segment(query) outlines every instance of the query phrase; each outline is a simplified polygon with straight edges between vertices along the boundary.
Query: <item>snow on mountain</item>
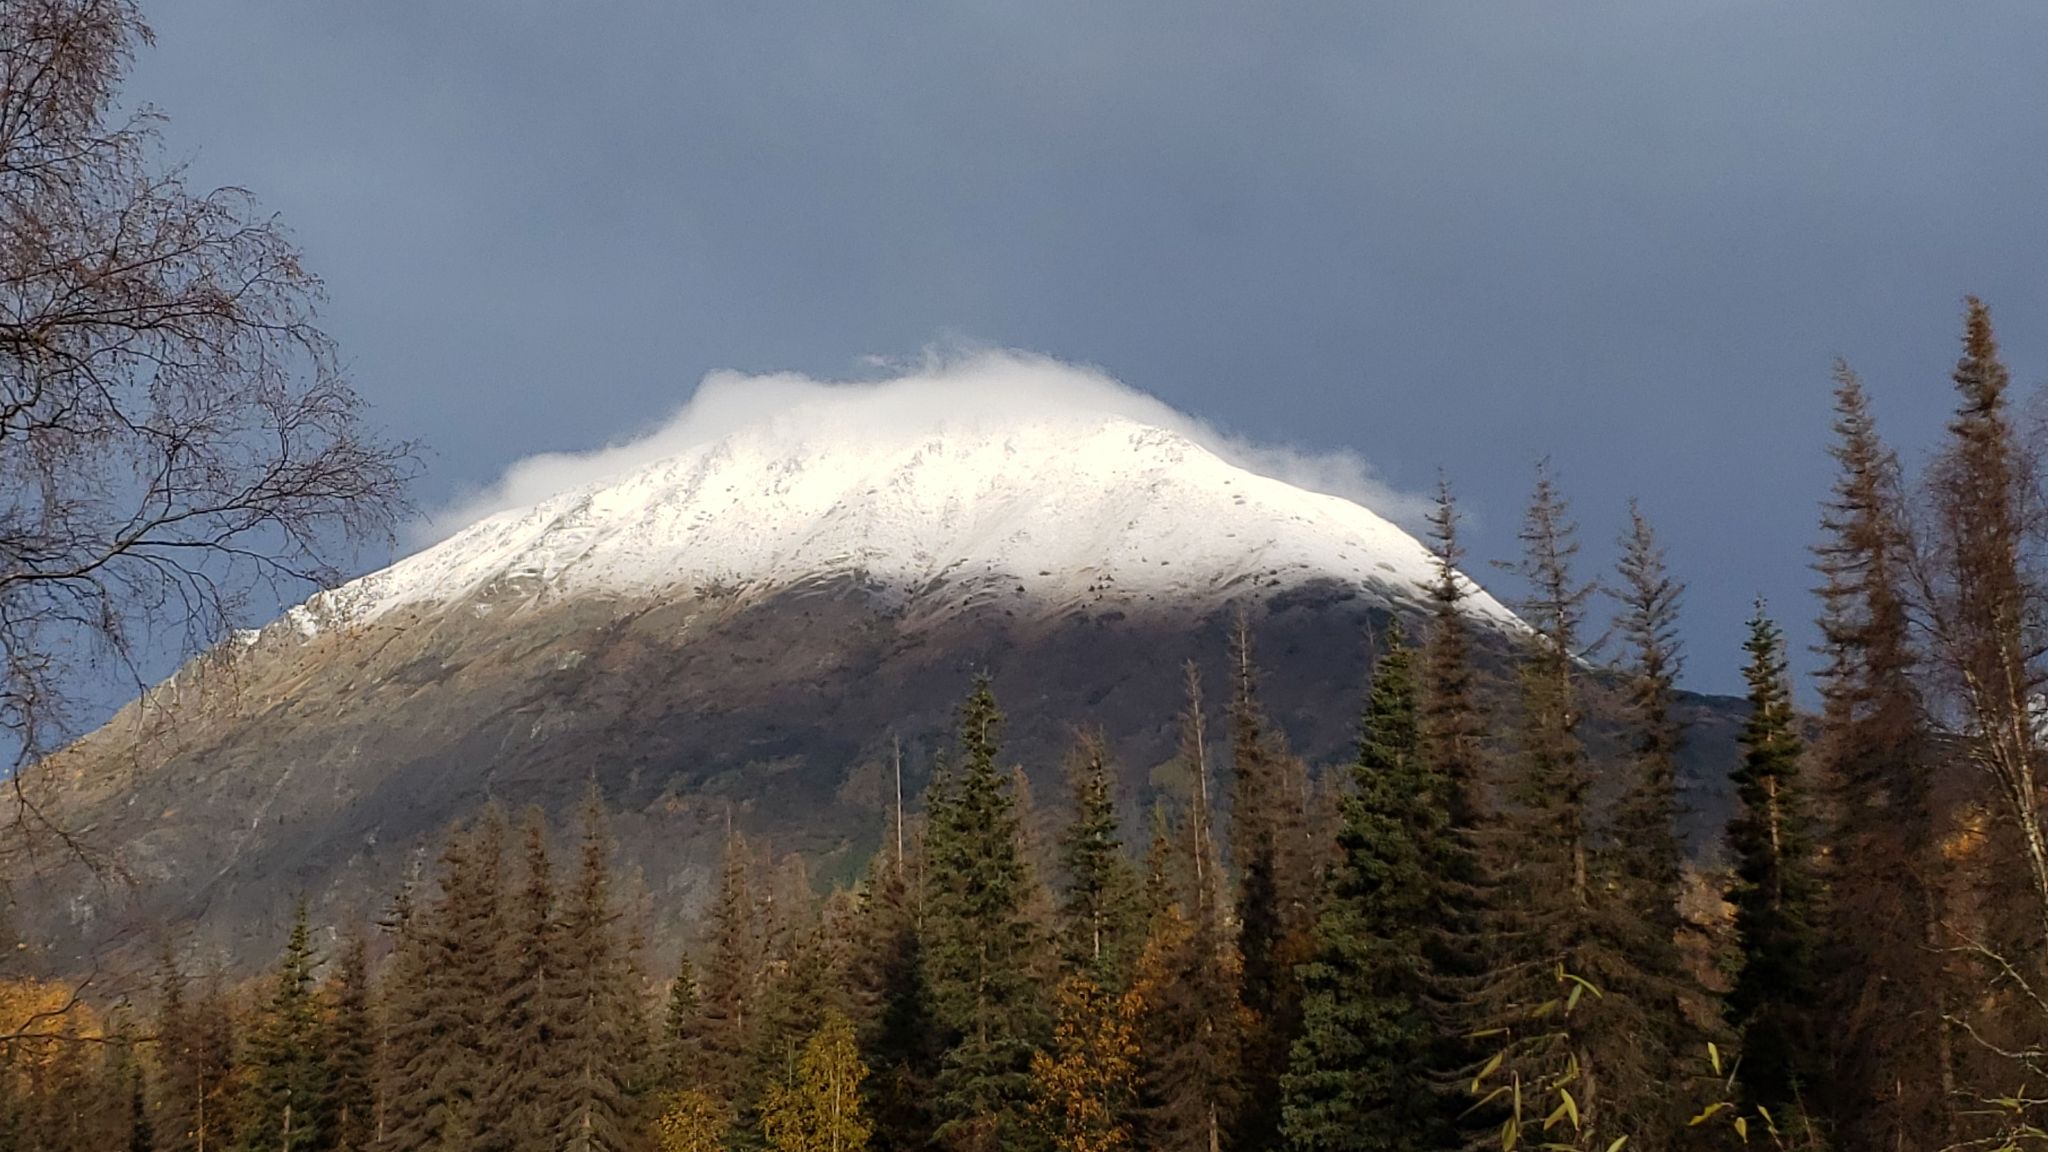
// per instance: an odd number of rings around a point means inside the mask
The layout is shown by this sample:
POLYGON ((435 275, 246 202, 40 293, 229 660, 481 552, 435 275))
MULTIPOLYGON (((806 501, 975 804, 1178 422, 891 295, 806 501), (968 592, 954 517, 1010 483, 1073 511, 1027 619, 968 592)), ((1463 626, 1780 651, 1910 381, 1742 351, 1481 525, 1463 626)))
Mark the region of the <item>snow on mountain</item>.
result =
MULTIPOLYGON (((1203 604, 1323 579, 1351 583, 1390 602, 1415 603, 1431 573, 1430 555, 1416 539, 1376 513, 1342 497, 1311 492, 1229 463, 1185 433, 1115 413, 1076 411, 939 418, 905 430, 861 418, 856 399, 833 419, 806 410, 771 416, 684 451, 521 508, 489 516, 433 546, 293 611, 290 622, 304 633, 334 615, 368 621, 400 607, 456 602, 471 594, 510 587, 547 598, 713 588, 745 595, 850 577, 918 609, 942 612, 991 601, 1052 612, 1090 605, 1203 604)), ((1472 610, 1512 627, 1513 615, 1475 587, 1472 610)))

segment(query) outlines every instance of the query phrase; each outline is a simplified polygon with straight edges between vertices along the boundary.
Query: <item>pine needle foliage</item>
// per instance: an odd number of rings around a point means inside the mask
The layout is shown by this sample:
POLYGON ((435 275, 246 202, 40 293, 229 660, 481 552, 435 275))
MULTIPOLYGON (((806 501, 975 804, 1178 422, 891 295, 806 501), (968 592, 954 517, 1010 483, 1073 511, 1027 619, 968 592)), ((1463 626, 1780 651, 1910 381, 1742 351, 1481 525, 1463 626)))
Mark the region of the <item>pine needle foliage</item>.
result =
POLYGON ((934 1088, 938 1143, 957 1152, 1031 1147, 1038 1136, 1028 1117, 1030 1056, 1049 1030, 1037 977, 1043 971, 1041 931, 1027 913, 1033 883, 1023 851, 1012 776, 998 765, 1001 715, 988 679, 978 679, 960 713, 960 762, 944 802, 931 811, 924 852, 926 877, 923 940, 925 984, 943 1051, 934 1088))
POLYGON ((1789 1114, 1820 1073, 1813 1013, 1820 987, 1815 966, 1819 888, 1801 770, 1802 747, 1797 732, 1787 678, 1782 634, 1759 601, 1745 645, 1750 714, 1742 735, 1743 761, 1734 774, 1740 808, 1727 833, 1737 881, 1729 893, 1741 952, 1741 970, 1726 1000, 1729 1022, 1741 1035, 1740 1081, 1746 1102, 1789 1114))
POLYGON ((1303 1019, 1283 1085, 1283 1131, 1286 1147, 1303 1152, 1388 1152, 1435 1147, 1441 1138, 1429 1070, 1438 1025, 1430 1004, 1437 987, 1431 938, 1446 898, 1437 878, 1450 849, 1449 783, 1431 767, 1423 753, 1414 652, 1394 630, 1374 670, 1333 865, 1321 903, 1312 960, 1301 968, 1304 999, 1303 1019))

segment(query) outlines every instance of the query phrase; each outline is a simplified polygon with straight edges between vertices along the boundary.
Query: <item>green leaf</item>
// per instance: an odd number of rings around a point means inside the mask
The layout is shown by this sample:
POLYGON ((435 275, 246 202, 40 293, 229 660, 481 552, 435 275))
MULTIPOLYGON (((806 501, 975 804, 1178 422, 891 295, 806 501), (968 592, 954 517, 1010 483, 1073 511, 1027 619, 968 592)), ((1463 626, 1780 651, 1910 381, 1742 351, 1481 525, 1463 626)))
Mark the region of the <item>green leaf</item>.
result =
POLYGON ((1708 1121, 1719 1113, 1732 1107, 1730 1103, 1723 1101, 1718 1101, 1711 1104, 1705 1109, 1690 1120, 1688 1127, 1696 1127, 1708 1121))
POLYGON ((1568 1090, 1560 1087, 1559 1092, 1563 1102, 1562 1107, 1568 1112, 1574 1130, 1579 1129, 1581 1125, 1579 1112, 1575 1100, 1568 1090))
POLYGON ((1748 1131, 1746 1119, 1738 1115, 1734 1120, 1733 1125, 1738 1135, 1745 1144, 1748 1142, 1748 1131))
POLYGON ((1604 1152, 1620 1152, 1629 1139, 1628 1135, 1622 1135, 1609 1144, 1604 1152))
POLYGON ((1713 1071, 1717 1078, 1722 1075, 1722 1066, 1720 1054, 1717 1045, 1709 1041, 1706 1046, 1713 1071))

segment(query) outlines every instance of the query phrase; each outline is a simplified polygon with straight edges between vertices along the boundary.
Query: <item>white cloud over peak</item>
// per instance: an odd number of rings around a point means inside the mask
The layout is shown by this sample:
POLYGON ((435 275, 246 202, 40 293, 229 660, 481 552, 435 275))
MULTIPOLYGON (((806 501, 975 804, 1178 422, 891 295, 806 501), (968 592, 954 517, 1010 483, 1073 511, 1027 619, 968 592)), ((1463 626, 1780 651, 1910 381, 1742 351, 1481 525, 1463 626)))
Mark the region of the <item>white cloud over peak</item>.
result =
POLYGON ((977 428, 1050 419, 1119 417, 1177 432, 1239 467, 1317 492, 1341 496, 1406 526, 1420 523, 1426 499, 1388 487, 1362 457, 1352 452, 1314 452, 1252 441, 1227 433, 1116 380, 1099 369, 1014 350, 985 350, 962 353, 928 351, 920 362, 873 381, 825 381, 794 373, 758 375, 722 371, 711 373, 670 417, 652 429, 591 451, 541 453, 514 462, 488 487, 432 513, 416 534, 415 544, 434 543, 485 517, 534 504, 564 492, 598 486, 664 460, 715 444, 738 432, 766 427, 796 436, 828 435, 878 439, 913 439, 955 428, 977 428))

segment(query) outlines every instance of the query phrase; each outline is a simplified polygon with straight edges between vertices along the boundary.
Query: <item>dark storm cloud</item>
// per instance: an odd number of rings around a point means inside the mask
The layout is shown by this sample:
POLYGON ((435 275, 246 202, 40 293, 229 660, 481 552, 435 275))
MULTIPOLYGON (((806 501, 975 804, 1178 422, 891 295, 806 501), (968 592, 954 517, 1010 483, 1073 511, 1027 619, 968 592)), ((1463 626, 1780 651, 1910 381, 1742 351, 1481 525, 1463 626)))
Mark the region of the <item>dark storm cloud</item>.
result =
POLYGON ((660 420, 711 369, 843 375, 953 336, 1085 362, 1242 435, 1320 450, 1355 447, 1394 485, 1420 489, 1447 467, 1477 516, 1476 555, 1506 556, 1535 457, 1553 455, 1600 558, 1630 493, 1642 496, 1693 588, 1688 632, 1698 686, 1732 688, 1740 620, 1758 591, 1803 617, 1814 504, 1824 490, 1827 367, 1841 353, 1863 368, 1889 426, 1915 450, 1939 424, 1963 291, 1987 295, 2023 380, 2048 372, 2041 265, 2048 242, 2048 74, 2038 67, 2048 8, 2023 2, 1339 3, 752 4, 167 0, 149 5, 160 43, 142 59, 131 92, 171 113, 170 140, 202 179, 247 184, 293 225, 331 288, 330 324, 386 423, 435 447, 428 504, 489 485, 510 462, 541 450, 592 447, 660 420))

